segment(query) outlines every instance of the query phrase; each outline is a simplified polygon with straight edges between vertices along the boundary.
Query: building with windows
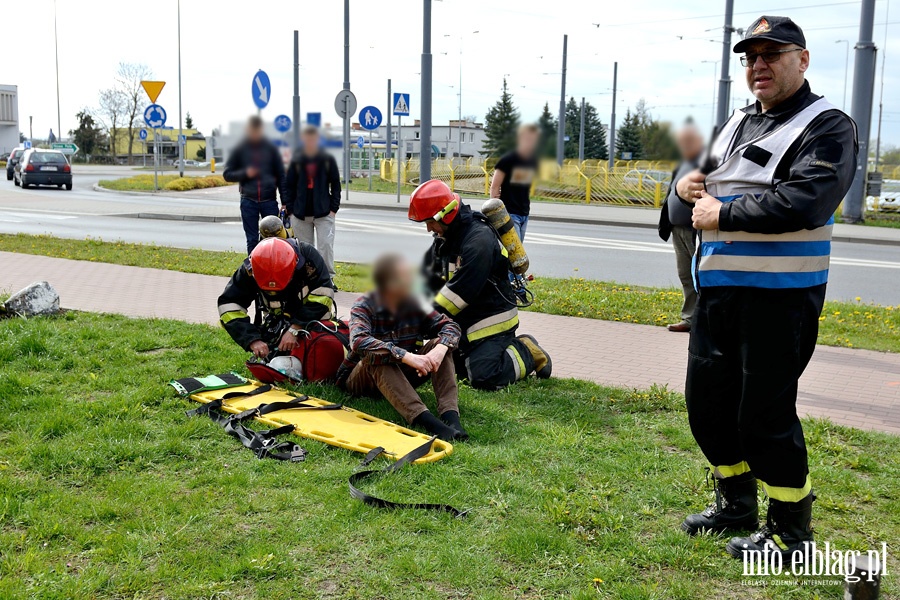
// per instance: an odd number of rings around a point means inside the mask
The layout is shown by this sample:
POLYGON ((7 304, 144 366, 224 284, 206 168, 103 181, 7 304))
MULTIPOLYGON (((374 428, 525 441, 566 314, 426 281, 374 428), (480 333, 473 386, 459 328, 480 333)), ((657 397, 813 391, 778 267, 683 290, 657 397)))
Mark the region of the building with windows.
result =
MULTIPOLYGON (((467 120, 450 120, 447 125, 432 125, 432 158, 446 158, 461 157, 466 158, 482 156, 482 148, 486 137, 483 124, 467 120)), ((394 125, 391 132, 393 141, 397 142, 406 158, 419 158, 421 151, 420 139, 421 133, 420 120, 415 120, 410 126, 404 125, 398 135, 398 128, 394 125)), ((386 126, 382 125, 377 131, 381 139, 386 136, 386 126)), ((354 124, 355 129, 359 124, 354 124)))
MULTIPOLYGON (((158 144, 154 143, 154 132, 152 128, 146 127, 147 140, 140 140, 140 134, 141 128, 135 128, 130 132, 127 126, 108 132, 110 143, 114 148, 117 162, 124 164, 128 160, 129 138, 131 136, 131 144, 132 164, 145 164, 150 166, 153 162, 154 148, 159 148, 161 164, 167 164, 178 158, 178 148, 177 143, 178 129, 173 127, 162 128, 158 130, 159 137, 158 144)), ((184 160, 203 160, 205 156, 206 139, 197 129, 182 129, 185 140, 184 160)))
POLYGON ((7 153, 19 146, 19 123, 17 89, 17 85, 8 85, 0 84, 0 154, 7 153))

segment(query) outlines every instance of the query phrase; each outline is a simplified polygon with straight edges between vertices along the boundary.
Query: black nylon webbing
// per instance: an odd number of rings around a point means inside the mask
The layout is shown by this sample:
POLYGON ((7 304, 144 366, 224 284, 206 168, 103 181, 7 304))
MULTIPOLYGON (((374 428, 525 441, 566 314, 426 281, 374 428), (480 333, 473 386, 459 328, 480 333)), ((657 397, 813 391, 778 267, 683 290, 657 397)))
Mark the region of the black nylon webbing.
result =
MULTIPOLYGON (((382 469, 365 470, 354 473, 349 479, 349 485, 350 495, 368 505, 380 508, 401 508, 429 510, 447 512, 456 517, 463 517, 469 511, 461 511, 450 505, 434 503, 401 503, 383 499, 368 494, 357 488, 355 484, 374 475, 397 472, 405 465, 427 455, 431 448, 437 436, 431 438, 424 444, 414 449, 394 463, 382 469)), ((385 452, 384 448, 379 447, 370 451, 360 465, 366 467, 379 456, 385 452)))

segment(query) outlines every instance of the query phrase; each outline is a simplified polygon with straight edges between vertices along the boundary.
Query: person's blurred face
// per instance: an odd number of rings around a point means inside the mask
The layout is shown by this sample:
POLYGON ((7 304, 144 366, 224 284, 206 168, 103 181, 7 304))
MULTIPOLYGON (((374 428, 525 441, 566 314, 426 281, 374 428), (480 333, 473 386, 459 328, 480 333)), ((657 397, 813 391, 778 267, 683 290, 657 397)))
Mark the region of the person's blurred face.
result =
POLYGON ((413 279, 412 269, 409 263, 404 260, 395 264, 392 273, 385 284, 378 291, 385 305, 391 310, 395 310, 412 295, 413 279))
POLYGON ((254 125, 248 125, 246 131, 246 135, 247 139, 254 143, 261 141, 263 137, 263 132, 262 128, 253 126, 254 125))
POLYGON ((302 138, 304 153, 310 156, 312 156, 318 153, 320 144, 320 138, 318 132, 307 132, 303 134, 302 138))
POLYGON ((792 44, 781 44, 766 40, 762 40, 749 46, 744 54, 751 58, 755 58, 745 69, 748 87, 760 103, 764 110, 774 107, 794 94, 803 84, 805 73, 809 65, 809 51, 792 44), (766 62, 761 54, 780 50, 792 50, 775 55, 773 60, 766 62))
POLYGON ((676 137, 676 144, 683 160, 690 161, 694 160, 702 153, 704 146, 704 141, 698 129, 692 126, 684 126, 678 133, 676 137))
POLYGON ((517 153, 524 157, 529 157, 533 156, 536 150, 539 136, 537 132, 529 130, 523 130, 518 134, 517 143, 517 153))

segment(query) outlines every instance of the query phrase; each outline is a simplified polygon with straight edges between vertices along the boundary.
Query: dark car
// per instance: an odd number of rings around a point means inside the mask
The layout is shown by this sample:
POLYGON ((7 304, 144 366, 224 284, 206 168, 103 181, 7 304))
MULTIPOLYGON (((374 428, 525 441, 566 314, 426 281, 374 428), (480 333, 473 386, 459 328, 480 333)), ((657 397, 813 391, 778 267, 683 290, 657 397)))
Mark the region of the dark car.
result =
POLYGON ((7 160, 6 171, 7 180, 14 180, 14 168, 17 163, 21 158, 25 151, 25 148, 15 148, 10 154, 7 160))
POLYGON ((61 188, 65 186, 67 190, 72 190, 72 175, 71 168, 65 155, 59 151, 36 149, 32 149, 25 152, 21 159, 14 169, 14 183, 24 188, 34 185, 55 185, 61 188))

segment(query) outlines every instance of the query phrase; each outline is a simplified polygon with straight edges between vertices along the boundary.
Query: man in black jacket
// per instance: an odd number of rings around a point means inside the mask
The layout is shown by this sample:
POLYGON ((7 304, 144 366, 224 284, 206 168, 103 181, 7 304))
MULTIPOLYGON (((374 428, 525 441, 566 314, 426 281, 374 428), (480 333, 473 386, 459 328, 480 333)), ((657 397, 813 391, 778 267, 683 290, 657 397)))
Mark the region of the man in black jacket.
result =
POLYGON ((263 359, 274 349, 289 352, 297 345, 297 335, 311 321, 331 320, 336 313, 333 285, 322 258, 311 245, 296 240, 273 237, 262 240, 234 273, 218 300, 219 321, 236 343, 263 359), (248 308, 254 300, 268 315, 263 327, 256 326, 248 316, 248 308))
POLYGON ((660 237, 667 242, 671 236, 676 258, 676 269, 682 287, 683 297, 680 322, 668 324, 668 330, 674 332, 690 332, 692 316, 697 300, 697 295, 694 285, 691 266, 696 244, 696 233, 692 224, 692 207, 680 201, 675 191, 675 183, 683 176, 698 168, 700 156, 704 147, 704 140, 693 122, 689 121, 678 132, 676 140, 682 159, 672 176, 672 181, 660 214, 659 229, 660 237))
POLYGON ((341 191, 340 175, 336 161, 333 156, 321 150, 319 131, 315 126, 307 125, 302 132, 302 148, 294 155, 287 173, 287 200, 285 204, 286 212, 291 215, 291 220, 294 233, 297 239, 314 245, 322 256, 331 275, 335 274, 333 249, 335 233, 335 216, 340 207, 341 191))
POLYGON ((263 122, 259 116, 252 116, 248 121, 245 138, 231 153, 224 168, 223 177, 227 182, 238 182, 241 199, 241 215, 247 246, 247 251, 249 255, 259 242, 258 224, 260 219, 266 216, 278 214, 279 210, 276 193, 285 204, 284 184, 285 170, 280 153, 276 147, 264 137, 263 122))
POLYGON ((688 533, 753 529, 758 521, 757 480, 768 495, 767 523, 750 536, 732 538, 725 547, 733 557, 765 560, 765 552, 779 554, 782 562, 796 565, 809 559, 813 495, 803 430, 796 408, 799 379, 814 352, 828 275, 834 213, 856 174, 858 147, 855 125, 847 115, 813 92, 804 77, 811 59, 802 30, 787 17, 764 16, 757 19, 733 50, 741 55, 748 86, 758 101, 738 111, 724 124, 711 145, 703 168, 681 178, 676 185, 678 197, 693 204, 693 224, 701 236, 695 271, 700 297, 692 324, 685 398, 692 432, 713 470, 717 500, 704 511, 687 517, 681 527, 688 533))

